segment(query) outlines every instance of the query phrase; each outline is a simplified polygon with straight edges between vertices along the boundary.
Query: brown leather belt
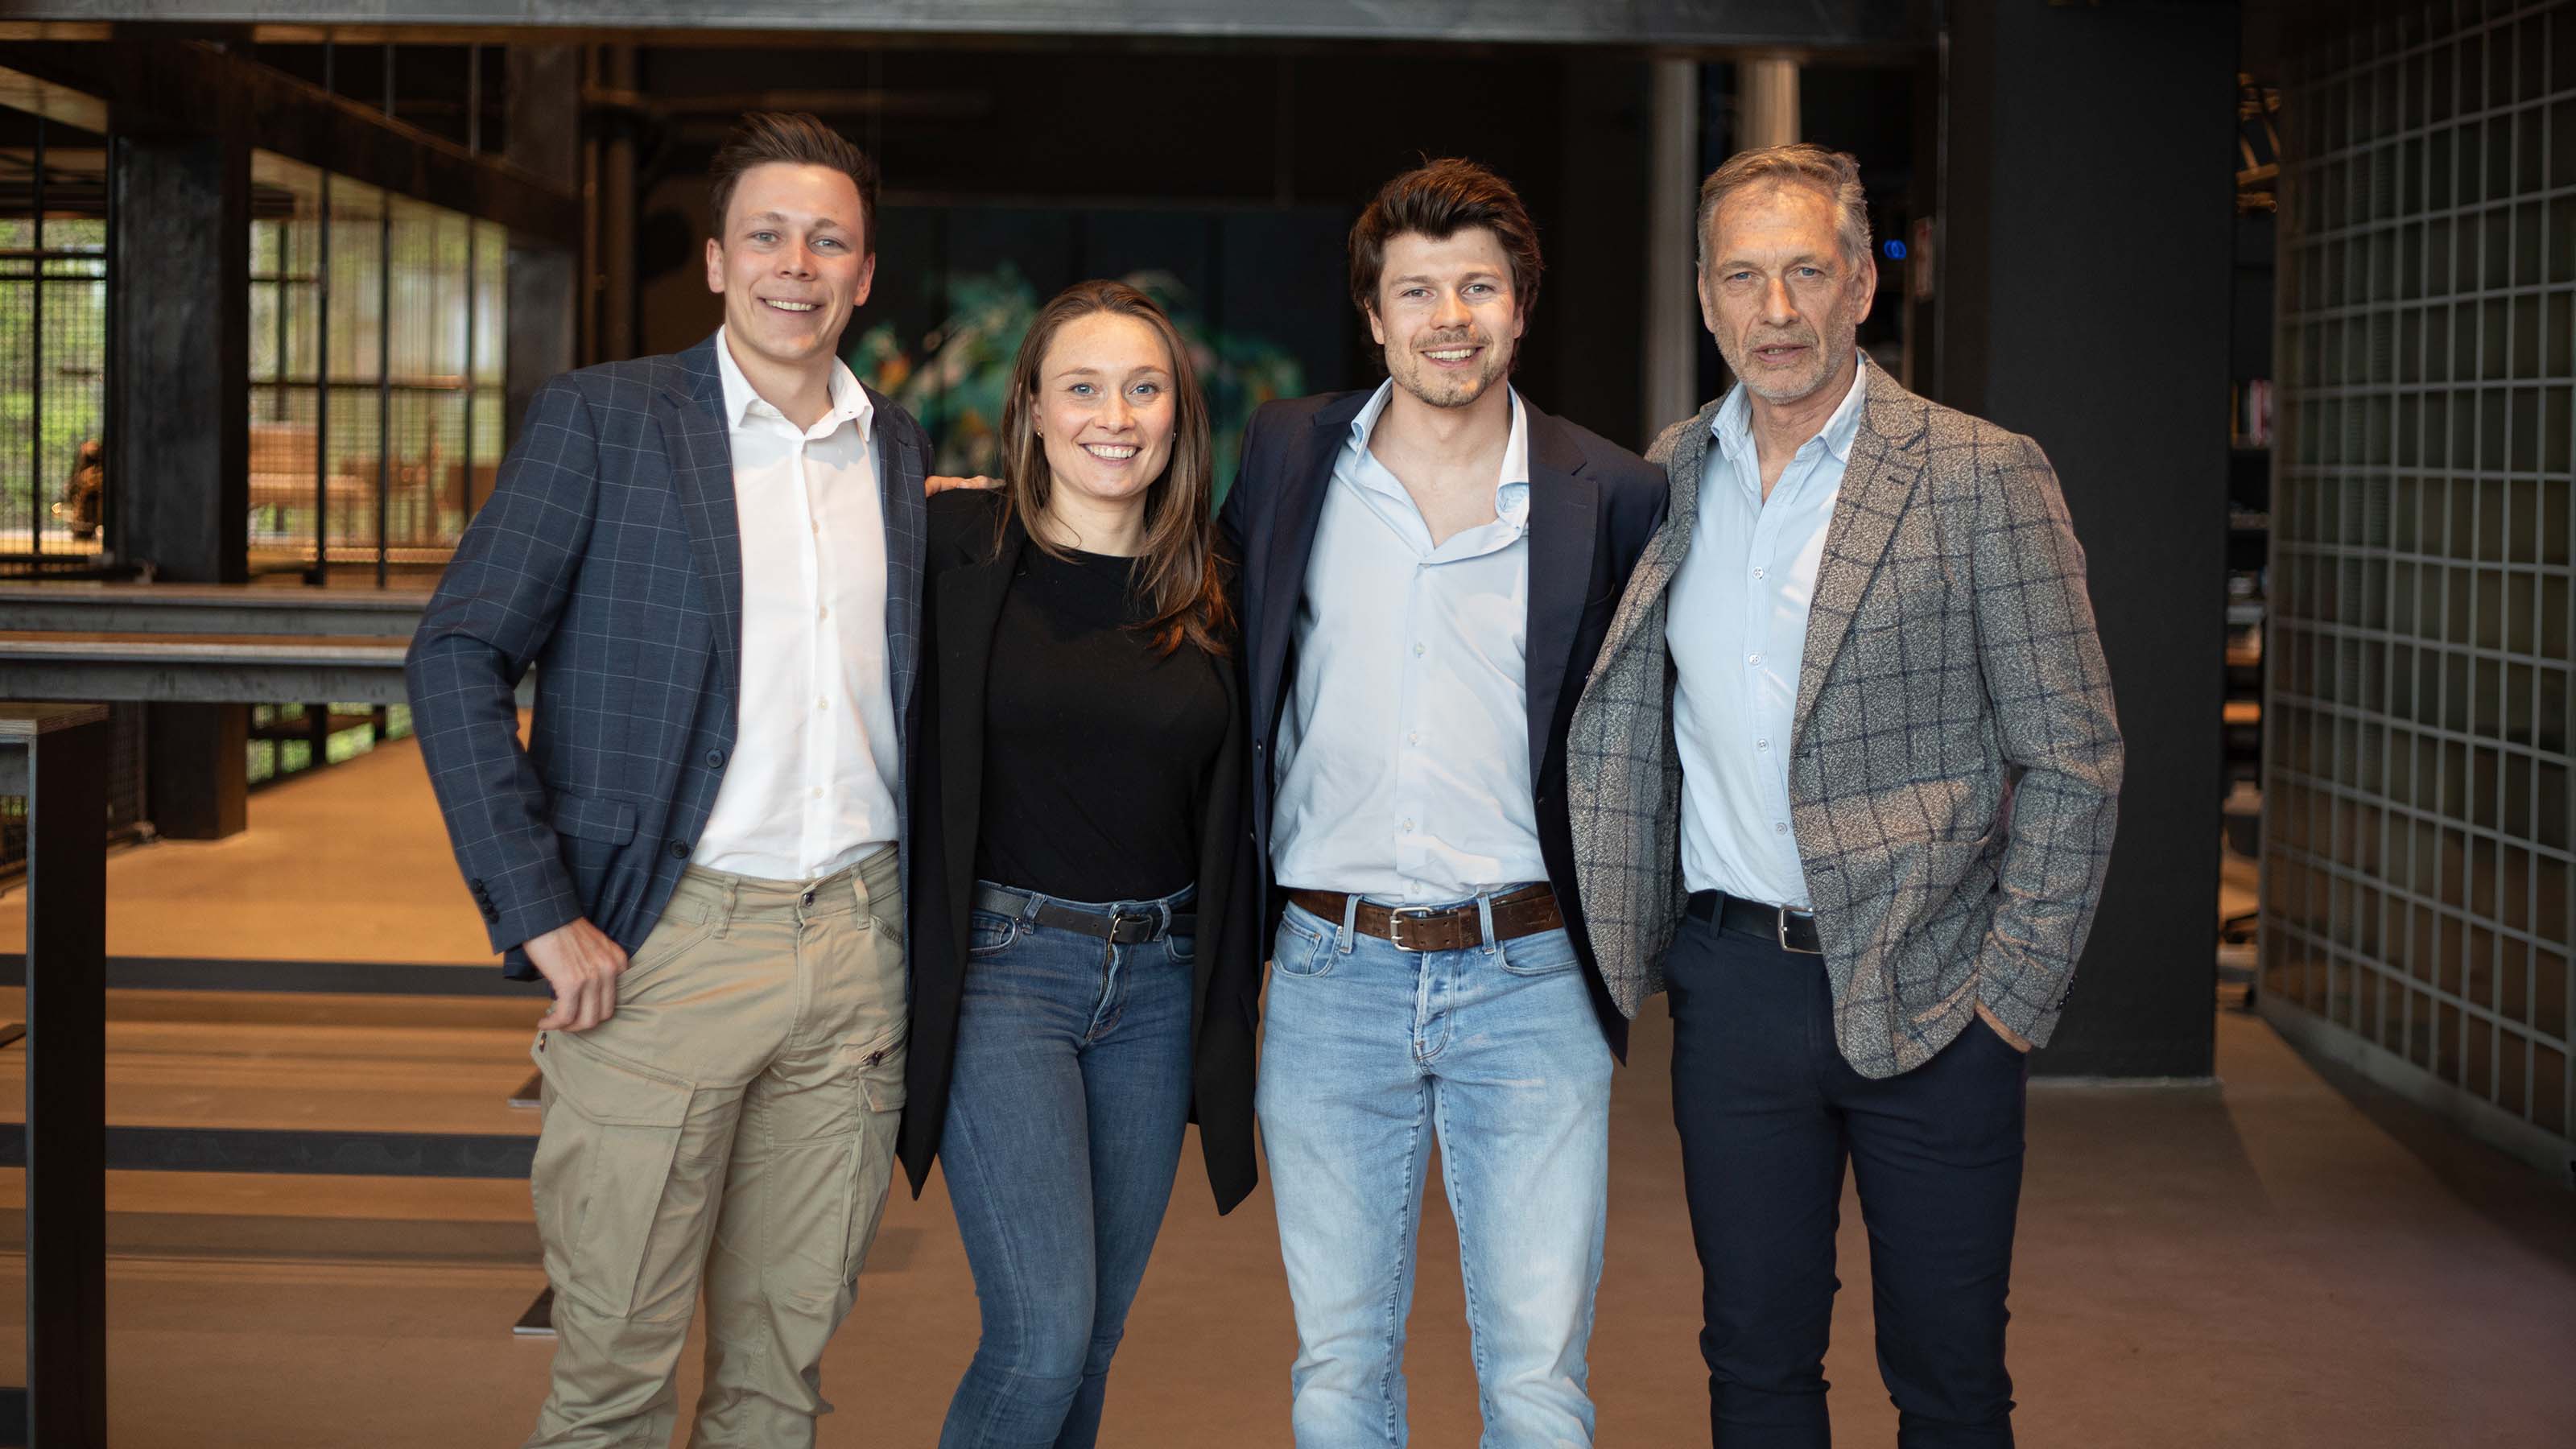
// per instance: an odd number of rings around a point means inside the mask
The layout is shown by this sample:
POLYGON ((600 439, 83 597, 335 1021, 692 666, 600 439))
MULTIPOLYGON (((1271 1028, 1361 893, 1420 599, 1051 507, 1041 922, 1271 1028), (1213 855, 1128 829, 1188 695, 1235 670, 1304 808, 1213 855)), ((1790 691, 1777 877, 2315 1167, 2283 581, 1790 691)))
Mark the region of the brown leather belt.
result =
MULTIPOLYGON (((1414 951, 1461 950, 1485 946, 1479 909, 1474 902, 1443 908, 1389 907, 1361 900, 1353 924, 1362 933, 1391 941, 1400 949, 1414 951)), ((1542 882, 1490 899, 1496 942, 1504 942, 1563 927, 1564 918, 1551 886, 1542 882)), ((1349 897, 1344 893, 1300 889, 1287 891, 1287 900, 1336 927, 1343 920, 1349 897)))

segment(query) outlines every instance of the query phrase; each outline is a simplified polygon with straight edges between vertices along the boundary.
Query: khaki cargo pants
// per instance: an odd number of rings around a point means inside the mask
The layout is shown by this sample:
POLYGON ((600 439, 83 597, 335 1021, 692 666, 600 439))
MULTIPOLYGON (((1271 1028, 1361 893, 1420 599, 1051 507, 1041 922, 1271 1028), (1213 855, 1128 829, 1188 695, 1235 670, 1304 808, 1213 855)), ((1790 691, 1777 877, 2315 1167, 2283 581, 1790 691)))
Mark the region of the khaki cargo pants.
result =
POLYGON ((550 1392, 528 1446, 665 1446, 676 1423, 675 1371, 703 1283, 708 1313, 706 1370, 691 1446, 812 1446, 820 1412, 818 1359, 854 1299, 854 1282, 882 1215, 904 1093, 907 987, 895 851, 890 846, 840 874, 801 886, 691 868, 623 976, 613 1017, 587 1033, 541 1032, 531 1053, 543 1074, 543 1122, 531 1178, 558 1339, 550 1392))

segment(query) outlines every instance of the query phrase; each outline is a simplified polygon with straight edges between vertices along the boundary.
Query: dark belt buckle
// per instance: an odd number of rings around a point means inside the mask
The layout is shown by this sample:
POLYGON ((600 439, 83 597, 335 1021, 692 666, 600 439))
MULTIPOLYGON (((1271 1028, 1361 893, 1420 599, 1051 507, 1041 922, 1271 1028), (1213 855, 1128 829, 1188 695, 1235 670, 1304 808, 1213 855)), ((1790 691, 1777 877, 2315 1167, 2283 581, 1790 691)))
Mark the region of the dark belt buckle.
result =
POLYGON ((1793 944, 1788 934, 1788 924, 1793 916, 1806 921, 1812 930, 1814 915, 1812 911, 1800 912, 1784 906, 1778 906, 1776 930, 1779 947, 1786 953, 1822 955, 1821 949, 1809 949, 1793 944))
POLYGON ((1408 944, 1405 938, 1405 927, 1408 922, 1421 923, 1431 921, 1445 912, 1425 907, 1404 907, 1390 909, 1389 926, 1389 939, 1398 949, 1427 951, 1433 949, 1429 946, 1408 944))
POLYGON ((1114 944, 1140 944, 1152 941, 1158 928, 1159 914, 1155 912, 1112 911, 1108 939, 1114 944))

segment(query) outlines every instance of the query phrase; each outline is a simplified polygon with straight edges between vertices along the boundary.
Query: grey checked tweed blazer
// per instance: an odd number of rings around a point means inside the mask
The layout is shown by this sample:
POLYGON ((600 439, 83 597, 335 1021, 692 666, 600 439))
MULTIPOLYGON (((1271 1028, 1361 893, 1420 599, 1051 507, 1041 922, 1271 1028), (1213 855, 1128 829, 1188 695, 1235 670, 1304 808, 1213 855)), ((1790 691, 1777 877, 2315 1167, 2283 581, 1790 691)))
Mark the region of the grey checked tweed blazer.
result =
MULTIPOLYGON (((684 352, 592 367, 552 379, 536 394, 492 495, 467 528, 408 652, 407 685, 420 747, 461 868, 511 976, 533 977, 519 943, 584 915, 631 953, 656 923, 708 817, 734 743, 738 708, 779 704, 739 700, 742 572, 730 437, 712 336, 684 352), (526 749, 520 747, 513 690, 532 664, 537 668, 536 708, 526 749)), ((915 721, 928 440, 912 417, 870 390, 887 547, 888 656, 900 747, 908 747, 915 721)))
MULTIPOLYGON (((2124 755, 2077 544, 2053 470, 2032 441, 1913 395, 1872 366, 1863 417, 1828 530, 1804 646, 1790 770, 1793 824, 1825 954, 1841 1054, 1863 1075, 1883 1078, 1921 1065, 1964 1030, 1980 1000, 2013 1031, 2044 1045, 2058 1020, 2097 903, 2112 840, 2124 755)), ((1680 780, 1666 634, 1670 582, 1690 545, 1715 402, 1663 434, 1648 457, 1668 468, 1671 508, 1637 566, 1572 721, 1567 752, 1577 869, 1602 972, 1627 1011, 1661 988, 1661 964, 1686 902, 1679 866, 1680 780)))

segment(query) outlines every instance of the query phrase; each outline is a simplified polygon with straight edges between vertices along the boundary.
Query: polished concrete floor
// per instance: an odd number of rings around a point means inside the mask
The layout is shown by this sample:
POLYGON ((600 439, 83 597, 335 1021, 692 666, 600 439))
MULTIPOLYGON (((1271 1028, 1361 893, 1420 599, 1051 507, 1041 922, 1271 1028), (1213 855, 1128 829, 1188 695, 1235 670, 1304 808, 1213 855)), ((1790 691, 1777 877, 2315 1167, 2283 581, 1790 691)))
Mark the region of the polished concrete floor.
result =
MULTIPOLYGON (((2252 1018, 2221 1012, 2214 1087, 2035 1087, 2014 1301, 2022 1444, 2114 1449, 2184 1446, 2556 1446, 2576 1439, 2576 1196, 2366 1085, 2327 1078, 2252 1018)), ((119 1172, 111 1183, 111 1425, 117 1449, 515 1444, 541 1391, 550 1344, 508 1330, 540 1286, 523 1182, 119 1172)), ((508 1107, 536 1006, 514 1000, 124 991, 111 994, 111 1114, 126 1123, 528 1132, 534 1114, 508 1107)), ((482 959, 478 921, 454 876, 411 747, 401 747, 253 797, 251 832, 230 842, 135 849, 111 861, 111 949, 120 954, 470 963, 482 959)), ((1266 1196, 1217 1219, 1192 1151, 1112 1381, 1106 1444, 1129 1446, 1287 1446, 1285 1378, 1293 1341, 1266 1196)), ((1604 1446, 1705 1443, 1695 1272, 1669 1119, 1667 1023, 1650 1007, 1614 1101, 1613 1223, 1591 1362, 1604 1446)), ((927 1446, 975 1337, 975 1300, 937 1178, 926 1196, 892 1203, 853 1318, 826 1359, 824 1445, 927 1446)), ((1478 1437, 1452 1231, 1436 1197, 1427 1213, 1411 1352, 1415 1444, 1462 1449, 1478 1437)), ((1890 1444, 1894 1420, 1871 1359, 1865 1238, 1848 1204, 1831 1376, 1839 1444, 1890 1444)), ((0 1271, 0 1313, 14 1329, 18 1277, 0 1271)), ((19 1056, 0 1052, 0 1094, 17 1099, 19 1056)), ((15 931, 21 898, 0 895, 0 932, 15 931)), ((0 1174, 0 1201, 20 1192, 15 1171, 0 1174)), ((0 1333, 0 1363, 23 1341, 0 1333)))

